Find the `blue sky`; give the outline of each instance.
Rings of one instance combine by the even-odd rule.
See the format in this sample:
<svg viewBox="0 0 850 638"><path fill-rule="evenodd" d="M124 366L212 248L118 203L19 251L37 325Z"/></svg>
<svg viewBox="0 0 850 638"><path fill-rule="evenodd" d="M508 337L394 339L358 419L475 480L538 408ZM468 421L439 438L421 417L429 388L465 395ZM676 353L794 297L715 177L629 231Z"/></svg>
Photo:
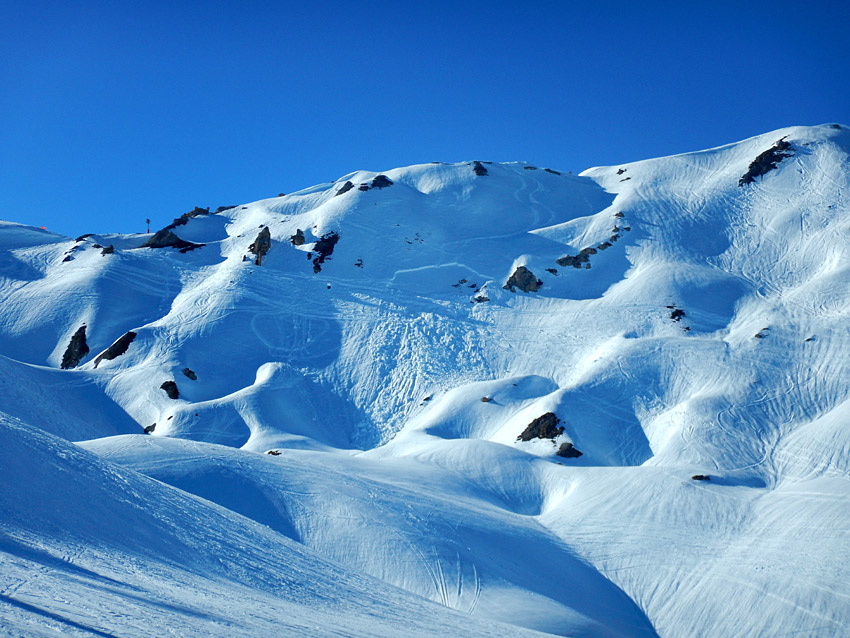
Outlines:
<svg viewBox="0 0 850 638"><path fill-rule="evenodd" d="M574 173L593 165L618 163L721 145L788 125L850 122L847 32L850 16L847 2L464 2L138 2L48 2L11 0L0 4L0 218L66 233L143 231L145 217L157 228L191 208L242 203L332 180L355 169L379 170L435 160L524 160Z"/></svg>

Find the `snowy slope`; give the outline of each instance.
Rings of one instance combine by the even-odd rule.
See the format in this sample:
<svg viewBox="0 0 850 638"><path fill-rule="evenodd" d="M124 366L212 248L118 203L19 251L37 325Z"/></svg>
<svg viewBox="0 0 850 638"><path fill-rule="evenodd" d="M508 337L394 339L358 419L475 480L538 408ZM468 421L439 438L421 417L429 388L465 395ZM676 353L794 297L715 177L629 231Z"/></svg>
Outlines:
<svg viewBox="0 0 850 638"><path fill-rule="evenodd" d="M850 342L850 131L839 125L787 128L707 151L588 170L579 177L521 163L424 164L377 173L362 171L299 192L183 219L170 231L198 248L139 248L150 236L93 235L74 240L14 224L0 225L0 324L1 410L134 470L267 526L319 556L466 614L560 635L592 636L837 635L850 631L848 517ZM88 353L66 370L68 344L84 324ZM558 429L544 437L519 440L529 425L548 414ZM123 355L96 359L129 332ZM754 166L765 171L747 183Z"/></svg>

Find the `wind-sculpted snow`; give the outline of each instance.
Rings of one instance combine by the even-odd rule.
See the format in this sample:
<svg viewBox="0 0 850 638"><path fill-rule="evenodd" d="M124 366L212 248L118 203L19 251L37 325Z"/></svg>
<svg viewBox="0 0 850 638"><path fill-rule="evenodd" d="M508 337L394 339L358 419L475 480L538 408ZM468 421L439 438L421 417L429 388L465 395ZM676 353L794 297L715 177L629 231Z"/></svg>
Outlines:
<svg viewBox="0 0 850 638"><path fill-rule="evenodd" d="M168 494L192 493L271 530L286 548L306 546L305 561L326 559L468 615L563 636L839 635L850 632L850 558L844 538L848 507L847 389L850 385L850 133L845 126L787 128L715 149L568 174L519 163L426 164L378 172L361 171L294 193L195 216L175 214L179 238L203 246L191 251L140 248L152 235L90 235L73 240L17 224L0 224L0 410L172 486ZM746 185L738 181L780 138L786 141L781 160ZM88 352L63 371L68 345L83 324ZM120 355L94 363L101 353L130 332L136 335ZM232 585L241 597L254 586L228 574L217 596ZM162 547L150 537L139 539L139 550L154 558ZM528 426L545 422L554 426L525 436ZM212 526L219 535L232 522L227 516ZM160 388L176 381L175 399ZM259 623L245 635L265 635Z"/></svg>

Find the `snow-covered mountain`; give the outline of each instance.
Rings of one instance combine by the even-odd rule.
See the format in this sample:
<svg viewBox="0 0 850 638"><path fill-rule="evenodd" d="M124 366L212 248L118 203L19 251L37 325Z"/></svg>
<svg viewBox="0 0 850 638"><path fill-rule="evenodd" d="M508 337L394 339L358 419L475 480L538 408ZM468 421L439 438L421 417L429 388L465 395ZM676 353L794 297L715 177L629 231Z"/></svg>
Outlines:
<svg viewBox="0 0 850 638"><path fill-rule="evenodd" d="M850 129L832 125L789 128L710 150L569 174L523 163L425 164L375 173L362 170L300 192L210 212L197 208L155 234L62 236L16 224L0 224L0 457L0 615L0 635L409 635L728 636L850 634L850 200Z"/></svg>

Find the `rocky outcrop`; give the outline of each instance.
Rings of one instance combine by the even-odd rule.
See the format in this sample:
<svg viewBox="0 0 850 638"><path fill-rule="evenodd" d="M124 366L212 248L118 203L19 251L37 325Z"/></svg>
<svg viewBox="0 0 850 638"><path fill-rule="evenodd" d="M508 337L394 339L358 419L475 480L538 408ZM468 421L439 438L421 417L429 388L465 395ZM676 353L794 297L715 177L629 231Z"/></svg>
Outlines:
<svg viewBox="0 0 850 638"><path fill-rule="evenodd" d="M758 155L755 159L749 166L748 170L739 180L739 187L754 182L757 177L762 177L768 172L777 168L782 159L793 156L792 145L783 138L775 143L771 148Z"/></svg>
<svg viewBox="0 0 850 638"><path fill-rule="evenodd" d="M256 255L255 264L258 266L262 265L263 258L269 251L271 247L271 236L270 229L266 226L262 228L255 240L249 247L249 251L255 255Z"/></svg>
<svg viewBox="0 0 850 638"><path fill-rule="evenodd" d="M370 186L374 189L382 189L393 185L392 181L384 175L380 174L375 177L371 182Z"/></svg>
<svg viewBox="0 0 850 638"><path fill-rule="evenodd" d="M587 247L581 249L578 255L573 256L569 255L556 259L557 264L563 267L571 266L575 268L581 268L583 264L589 263L589 256L597 253L596 249L591 247Z"/></svg>
<svg viewBox="0 0 850 638"><path fill-rule="evenodd" d="M305 236L303 230L297 229L295 234L290 237L290 241L293 245L298 246L302 246L305 242Z"/></svg>
<svg viewBox="0 0 850 638"><path fill-rule="evenodd" d="M160 389L164 390L170 399L175 400L179 398L179 392L178 388L176 384L173 380L169 380L161 383Z"/></svg>
<svg viewBox="0 0 850 638"><path fill-rule="evenodd" d="M75 332L70 341L63 356L61 364L61 369L68 369L75 368L80 362L89 352L89 348L86 341L86 325L84 324Z"/></svg>
<svg viewBox="0 0 850 638"><path fill-rule="evenodd" d="M703 481L710 481L711 479L710 475L707 475L697 474L692 476L692 480Z"/></svg>
<svg viewBox="0 0 850 638"><path fill-rule="evenodd" d="M334 232L329 232L321 237L315 244L313 250L318 255L312 260L314 273L321 272L321 265L332 255L335 246L339 240L339 235Z"/></svg>
<svg viewBox="0 0 850 638"><path fill-rule="evenodd" d="M126 353L130 344L135 338L137 333L129 330L111 345L94 360L94 368L97 368L100 362L104 360L112 360Z"/></svg>
<svg viewBox="0 0 850 638"><path fill-rule="evenodd" d="M144 428L144 433L146 434L150 434L154 432L157 424L155 423L154 423Z"/></svg>
<svg viewBox="0 0 850 638"><path fill-rule="evenodd" d="M156 233L140 246L137 248L162 248L171 247L178 248L180 253L184 253L204 246L204 244L197 244L183 240L167 228L165 228Z"/></svg>
<svg viewBox="0 0 850 638"><path fill-rule="evenodd" d="M557 456L565 458L578 458L584 454L574 447L573 443L569 442L564 442L566 443L562 443L556 453Z"/></svg>
<svg viewBox="0 0 850 638"><path fill-rule="evenodd" d="M196 206L192 211L185 213L178 218L174 219L172 223L164 227L164 230L169 230L184 225L192 218L202 215L209 215L210 211L209 208L204 209Z"/></svg>
<svg viewBox="0 0 850 638"><path fill-rule="evenodd" d="M182 371L185 376L190 379L196 382L197 378L196 372L187 367L182 370Z"/></svg>
<svg viewBox="0 0 850 638"><path fill-rule="evenodd" d="M549 439L553 440L564 432L564 427L558 425L562 422L553 412L548 412L533 420L517 438L517 441L529 441L533 439Z"/></svg>
<svg viewBox="0 0 850 638"><path fill-rule="evenodd" d="M340 189L336 192L334 196L342 195L347 192L354 188L354 184L350 181L346 181Z"/></svg>
<svg viewBox="0 0 850 638"><path fill-rule="evenodd" d="M113 245L110 244L102 249L101 254L101 256L109 255L110 254L114 254L115 250Z"/></svg>
<svg viewBox="0 0 850 638"><path fill-rule="evenodd" d="M476 176L484 176L488 175L488 171L482 164L480 161L473 161L473 171Z"/></svg>
<svg viewBox="0 0 850 638"><path fill-rule="evenodd" d="M516 287L525 292L533 292L538 290L542 286L543 282L537 278L529 269L524 266L519 266L508 279L503 288L512 292L516 292Z"/></svg>

